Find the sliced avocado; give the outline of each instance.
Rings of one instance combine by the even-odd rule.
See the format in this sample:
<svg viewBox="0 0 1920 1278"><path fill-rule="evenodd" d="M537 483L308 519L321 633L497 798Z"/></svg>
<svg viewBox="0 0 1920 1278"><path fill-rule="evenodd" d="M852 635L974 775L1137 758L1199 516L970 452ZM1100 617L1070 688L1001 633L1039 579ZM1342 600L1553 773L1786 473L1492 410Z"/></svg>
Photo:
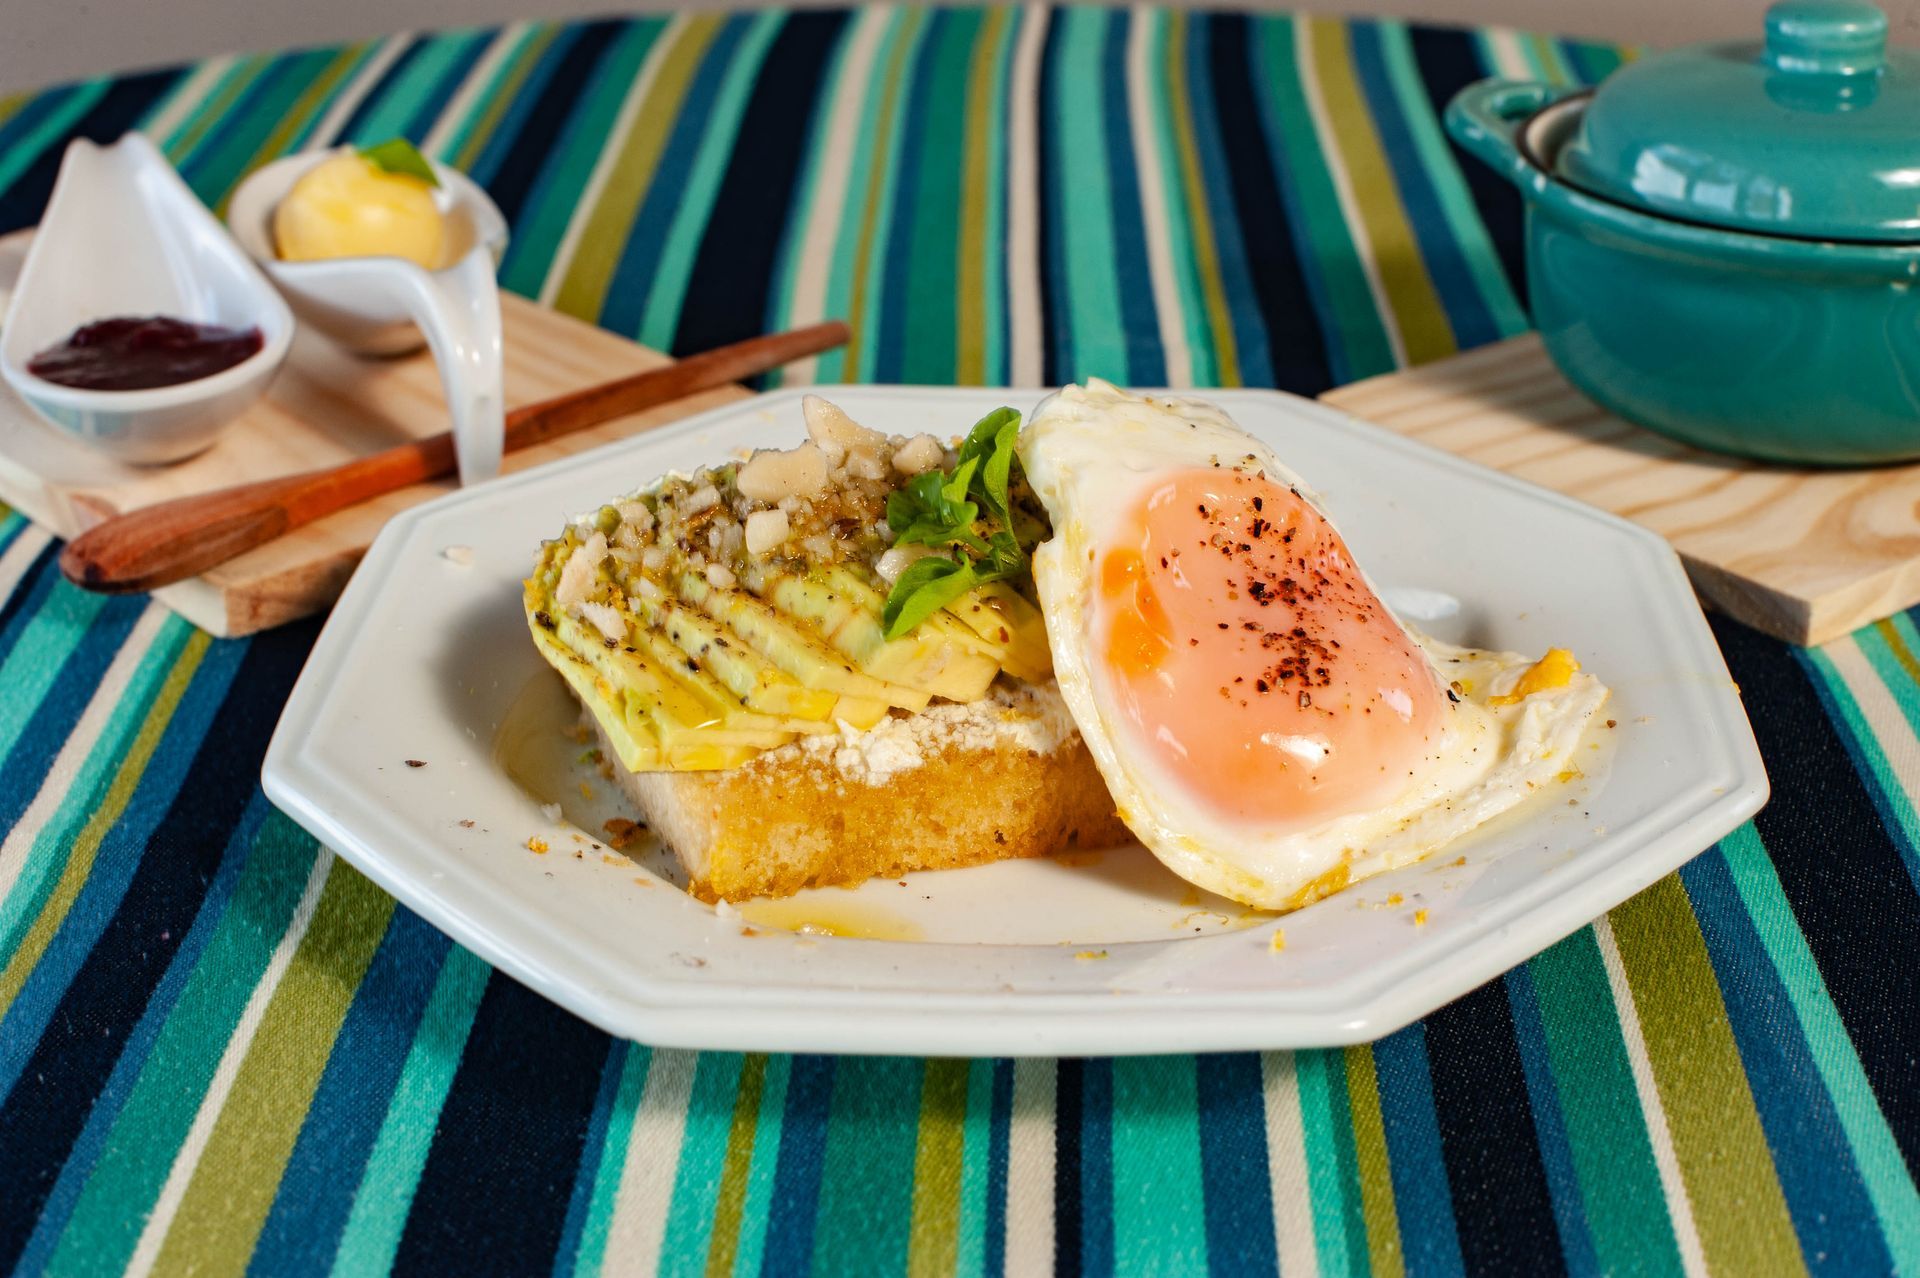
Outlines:
<svg viewBox="0 0 1920 1278"><path fill-rule="evenodd" d="M1018 677L1032 679L1032 667L1019 664L1012 654L1013 638L1011 628L983 623L977 627L950 612L976 596L974 592L926 619L909 638L919 637L924 641L936 640L954 645L992 662L996 670L1007 669ZM840 565L827 574L834 587L871 614L884 620L885 594L880 588L876 577L849 565Z"/></svg>
<svg viewBox="0 0 1920 1278"><path fill-rule="evenodd" d="M763 713L746 707L730 689L661 632L636 626L634 646L650 660L662 674L718 716L718 726L730 729L795 733L816 733L833 731L831 725L820 719Z"/></svg>
<svg viewBox="0 0 1920 1278"><path fill-rule="evenodd" d="M680 598L725 626L746 645L807 687L827 690L844 697L882 701L914 712L925 707L931 698L928 692L887 682L860 672L843 656L817 638L803 621L790 620L773 606L740 590L719 590L694 573L685 570L676 576L673 583Z"/></svg>
<svg viewBox="0 0 1920 1278"><path fill-rule="evenodd" d="M1051 656L1044 620L1038 608L1007 583L1000 581L983 584L948 606L946 612L980 636L1000 645L1002 668L1012 676L1031 682L1042 682L1052 676Z"/></svg>
<svg viewBox="0 0 1920 1278"><path fill-rule="evenodd" d="M951 641L942 633L924 626L899 640L886 640L875 593L844 570L836 569L808 577L764 571L747 584L787 613L813 622L836 650L851 658L864 674L917 688L958 702L981 697L998 671L998 664Z"/></svg>
<svg viewBox="0 0 1920 1278"><path fill-rule="evenodd" d="M577 657L586 662L623 696L626 712L643 718L665 748L696 744L749 746L758 749L776 748L794 739L791 733L767 727L765 717L748 715L742 708L734 715L690 682L683 682L645 651L604 647L566 617L555 617L555 637Z"/></svg>
<svg viewBox="0 0 1920 1278"><path fill-rule="evenodd" d="M661 770L666 764L665 753L645 725L633 725L615 704L616 697L609 683L537 623L529 623L535 644L549 663L567 682L604 731L620 762L631 771Z"/></svg>
<svg viewBox="0 0 1920 1278"><path fill-rule="evenodd" d="M843 722L857 729L864 729L872 727L888 714L892 707L884 700L842 697L837 700L832 713L832 718L836 723Z"/></svg>
<svg viewBox="0 0 1920 1278"><path fill-rule="evenodd" d="M838 697L830 689L806 687L714 620L663 595L656 584L643 578L631 598L636 615L648 626L663 634L680 652L697 661L750 710L776 716L825 721L830 718Z"/></svg>

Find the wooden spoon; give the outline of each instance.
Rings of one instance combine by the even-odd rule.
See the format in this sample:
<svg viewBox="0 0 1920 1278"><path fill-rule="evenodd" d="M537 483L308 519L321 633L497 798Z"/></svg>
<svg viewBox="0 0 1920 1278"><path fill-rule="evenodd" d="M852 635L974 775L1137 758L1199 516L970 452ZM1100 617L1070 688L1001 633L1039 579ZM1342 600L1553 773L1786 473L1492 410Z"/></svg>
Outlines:
<svg viewBox="0 0 1920 1278"><path fill-rule="evenodd" d="M455 472L455 453L451 434L441 433L330 467L178 498L108 518L69 542L59 557L60 568L68 580L86 590L112 594L145 592L194 576L303 525L381 495ZM517 408L507 414L504 449L510 452L611 420L694 395L845 344L850 334L844 322L832 321L732 344L658 368Z"/></svg>

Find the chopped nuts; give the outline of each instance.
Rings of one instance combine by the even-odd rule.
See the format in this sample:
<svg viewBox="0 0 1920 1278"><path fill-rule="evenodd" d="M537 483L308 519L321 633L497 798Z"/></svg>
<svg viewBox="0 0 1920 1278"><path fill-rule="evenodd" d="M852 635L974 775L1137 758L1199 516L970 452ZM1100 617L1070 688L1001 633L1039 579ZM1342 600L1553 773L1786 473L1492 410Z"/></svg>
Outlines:
<svg viewBox="0 0 1920 1278"><path fill-rule="evenodd" d="M785 542L790 532L790 522L787 513L779 508L755 512L747 517L744 533L746 550L749 554L760 555L779 546Z"/></svg>
<svg viewBox="0 0 1920 1278"><path fill-rule="evenodd" d="M942 465L945 457L944 450L939 440L931 434L922 434L914 437L895 450L893 457L893 465L902 475L913 476Z"/></svg>
<svg viewBox="0 0 1920 1278"><path fill-rule="evenodd" d="M887 584L892 585L913 562L929 554L936 553L933 548L922 545L892 546L880 556L875 565L875 571Z"/></svg>
<svg viewBox="0 0 1920 1278"><path fill-rule="evenodd" d="M829 468L828 458L819 447L809 442L790 450L759 450L737 472L736 485L741 495L753 501L775 504L785 497L810 496L821 492L826 488Z"/></svg>
<svg viewBox="0 0 1920 1278"><path fill-rule="evenodd" d="M585 601L575 604L575 609L583 619L590 623L608 642L616 644L624 642L627 637L627 627L624 619L617 609L604 603Z"/></svg>
<svg viewBox="0 0 1920 1278"><path fill-rule="evenodd" d="M855 422L838 406L819 396L809 395L802 398L802 411L809 436L831 464L838 465L848 454L862 449L877 454L886 444L886 437Z"/></svg>
<svg viewBox="0 0 1920 1278"><path fill-rule="evenodd" d="M861 479L878 480L888 476L888 461L882 455L879 447L862 444L849 449L844 463L847 473Z"/></svg>
<svg viewBox="0 0 1920 1278"><path fill-rule="evenodd" d="M555 602L564 607L570 607L587 599L592 592L594 573L607 554L608 544L605 536L596 530L573 551L563 568L554 593Z"/></svg>
<svg viewBox="0 0 1920 1278"><path fill-rule="evenodd" d="M810 439L791 450L755 450L738 463L667 475L641 495L625 498L578 518L566 538L571 548L547 563L541 585L552 592L549 610L593 623L610 646L628 642L626 600L620 595L646 580L690 572L714 589L735 590L772 560L781 571L810 570L844 564L873 569L888 583L928 549L920 546L888 552L894 534L884 519L888 500L910 476L953 464L954 452L933 434L894 438L862 426L827 401L808 396L805 411ZM1021 478L1015 477L1016 499L1038 519L1038 505ZM598 615L581 608L589 603L612 608Z"/></svg>

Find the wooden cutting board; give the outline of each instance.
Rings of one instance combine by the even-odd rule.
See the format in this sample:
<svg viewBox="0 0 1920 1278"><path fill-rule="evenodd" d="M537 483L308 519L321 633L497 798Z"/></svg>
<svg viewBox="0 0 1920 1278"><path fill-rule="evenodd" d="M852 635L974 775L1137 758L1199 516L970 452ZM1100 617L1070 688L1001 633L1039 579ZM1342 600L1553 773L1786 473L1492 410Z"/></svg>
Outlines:
<svg viewBox="0 0 1920 1278"><path fill-rule="evenodd" d="M1844 470L1800 469L1704 453L1630 424L1593 405L1554 368L1538 336L1529 334L1416 368L1352 384L1324 394L1325 402L1432 446L1573 496L1646 526L1666 537L1679 552L1701 597L1713 606L1759 630L1800 645L1819 644L1920 602L1920 465Z"/></svg>
<svg viewBox="0 0 1920 1278"><path fill-rule="evenodd" d="M448 421L436 367L426 353L378 361L349 355L317 335L302 333L267 396L236 421L208 453L168 467L121 466L41 424L11 392L0 385L0 499L61 536L72 536L107 516L191 493L337 463L357 455L446 429ZM455 489L450 479L409 488L317 522L195 578L155 592L158 599L195 624L219 636L243 636L329 607L387 518L411 506ZM513 406L670 362L667 356L515 296L502 294L506 400ZM504 470L511 473L748 396L745 387L727 387L506 456ZM0 239L0 285L10 284L25 246L23 234Z"/></svg>

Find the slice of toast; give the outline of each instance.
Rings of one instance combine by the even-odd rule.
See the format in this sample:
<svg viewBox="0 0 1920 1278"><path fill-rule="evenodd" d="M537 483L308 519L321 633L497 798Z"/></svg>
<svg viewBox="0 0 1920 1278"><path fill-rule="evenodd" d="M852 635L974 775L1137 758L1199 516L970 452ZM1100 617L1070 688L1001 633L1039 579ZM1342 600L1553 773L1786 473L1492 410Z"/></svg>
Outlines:
<svg viewBox="0 0 1920 1278"><path fill-rule="evenodd" d="M1096 848L1132 841L1088 753L1052 684L997 687L983 700L894 715L871 729L807 738L764 753L742 766L722 771L633 773L614 763L613 776L683 864L693 893L706 901L789 895L806 887L856 884L869 878L1051 854L1075 845Z"/></svg>

